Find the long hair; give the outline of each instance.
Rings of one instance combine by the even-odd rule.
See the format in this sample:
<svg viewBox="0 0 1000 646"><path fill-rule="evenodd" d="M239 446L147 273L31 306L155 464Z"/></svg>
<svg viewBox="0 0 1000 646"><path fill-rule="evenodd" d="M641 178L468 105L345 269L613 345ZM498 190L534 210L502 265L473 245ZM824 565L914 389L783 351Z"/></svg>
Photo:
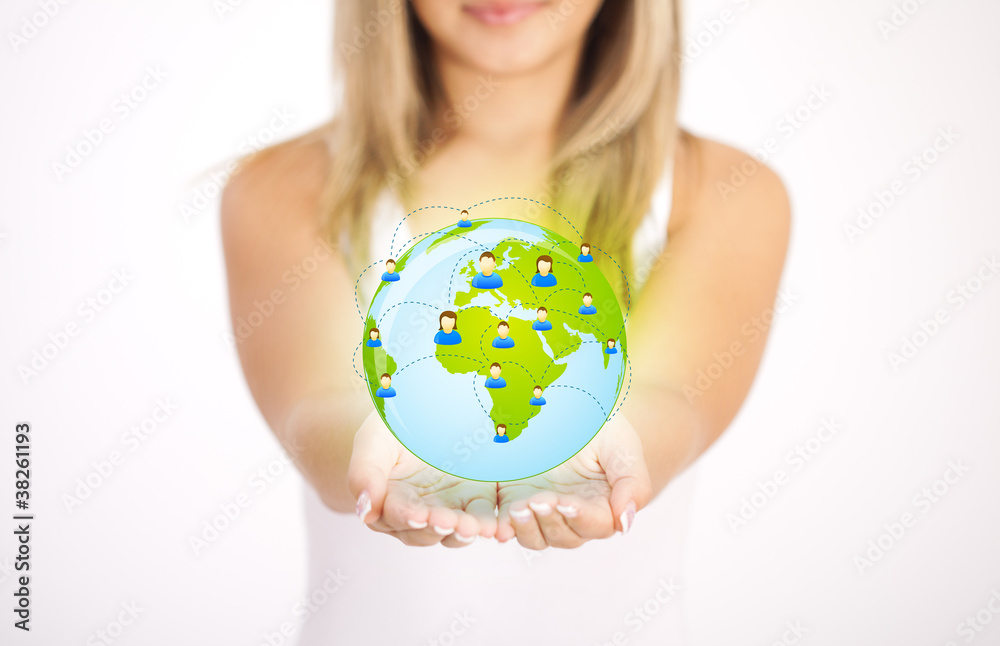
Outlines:
<svg viewBox="0 0 1000 646"><path fill-rule="evenodd" d="M599 241L599 250L616 256L624 267L629 261L629 242L645 213L668 160L673 157L677 131L676 115L680 77L680 0L605 0L589 28L571 100L559 128L547 184L547 202L582 227L584 239ZM388 187L403 201L410 195L411 180L431 148L435 114L444 95L432 61L430 36L417 19L409 2L394 0L336 0L334 47L343 92L335 119L320 129L330 142L334 153L321 204L326 232L367 255L368 218L380 193Z"/></svg>

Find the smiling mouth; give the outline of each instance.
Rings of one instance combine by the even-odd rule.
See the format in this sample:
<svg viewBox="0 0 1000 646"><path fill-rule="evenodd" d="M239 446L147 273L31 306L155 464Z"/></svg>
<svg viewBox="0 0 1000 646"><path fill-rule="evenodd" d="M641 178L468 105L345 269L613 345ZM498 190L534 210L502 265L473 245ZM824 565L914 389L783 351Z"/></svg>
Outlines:
<svg viewBox="0 0 1000 646"><path fill-rule="evenodd" d="M515 24L531 16L543 7L545 3L539 2L510 5L504 5L498 4L482 6L464 6L462 10L486 25L499 26Z"/></svg>

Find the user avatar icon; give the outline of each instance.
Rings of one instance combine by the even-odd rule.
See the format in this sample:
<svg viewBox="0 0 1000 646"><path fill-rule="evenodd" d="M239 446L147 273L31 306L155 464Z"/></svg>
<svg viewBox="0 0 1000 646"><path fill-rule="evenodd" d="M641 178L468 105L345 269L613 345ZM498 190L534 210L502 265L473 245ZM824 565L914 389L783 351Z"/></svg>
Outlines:
<svg viewBox="0 0 1000 646"><path fill-rule="evenodd" d="M381 347L382 343L380 339L380 334L377 328L374 327L369 330L369 338L366 342L366 347Z"/></svg>
<svg viewBox="0 0 1000 646"><path fill-rule="evenodd" d="M468 216L469 216L468 211L463 209L461 212L461 218L458 223L457 226L464 228L468 228L471 227L471 222Z"/></svg>
<svg viewBox="0 0 1000 646"><path fill-rule="evenodd" d="M497 326L497 330L498 336L492 341L492 346L496 348L512 348L515 344L513 339L508 337L509 331L509 325L507 321L500 321Z"/></svg>
<svg viewBox="0 0 1000 646"><path fill-rule="evenodd" d="M605 349L605 353L610 355L618 353L618 349L615 347L617 342L613 339L607 339L607 348Z"/></svg>
<svg viewBox="0 0 1000 646"><path fill-rule="evenodd" d="M490 374L491 376L486 379L485 386L488 388L501 388L506 387L506 381L500 376L501 372L501 365L497 362L493 362L490 367Z"/></svg>
<svg viewBox="0 0 1000 646"><path fill-rule="evenodd" d="M593 262L593 258L590 252L590 244L586 242L583 242L580 247L580 254L577 258L578 262L584 263L588 263Z"/></svg>
<svg viewBox="0 0 1000 646"><path fill-rule="evenodd" d="M391 385L391 376L387 373L383 373L380 378L381 387L376 390L376 396L383 398L391 398L396 396L396 391Z"/></svg>
<svg viewBox="0 0 1000 646"><path fill-rule="evenodd" d="M535 287L551 287L557 284L556 276L550 273L553 265L553 261L551 257L547 255L540 255L536 261L536 273L531 280L531 285Z"/></svg>
<svg viewBox="0 0 1000 646"><path fill-rule="evenodd" d="M457 330L457 314L453 311L444 311L439 316L439 329L434 338L434 342L439 345L456 345L461 342L461 338Z"/></svg>
<svg viewBox="0 0 1000 646"><path fill-rule="evenodd" d="M502 278L498 274L494 272L496 265L495 255L490 252L484 252L479 259L480 267L481 271L473 278L471 283L472 287L479 289L493 289L502 287L503 283Z"/></svg>
<svg viewBox="0 0 1000 646"><path fill-rule="evenodd" d="M393 259L389 259L386 263L386 271L382 274L381 279L384 282L395 282L401 279L400 278L399 274L395 272L395 262Z"/></svg>
<svg viewBox="0 0 1000 646"><path fill-rule="evenodd" d="M597 310L595 306L592 305L593 297L589 292L583 295L583 305L579 309L579 313L583 315L591 315L596 314Z"/></svg>
<svg viewBox="0 0 1000 646"><path fill-rule="evenodd" d="M533 396L530 400L529 404L535 406L541 406L546 404L546 400L542 396L542 390L541 386L537 385L533 389Z"/></svg>
<svg viewBox="0 0 1000 646"><path fill-rule="evenodd" d="M552 329L552 323L547 321L547 309L544 307L539 307L536 312L537 320L532 323L532 330L547 331Z"/></svg>
<svg viewBox="0 0 1000 646"><path fill-rule="evenodd" d="M510 437L506 435L506 424L496 424L496 434L492 441L499 443L506 443L510 441Z"/></svg>

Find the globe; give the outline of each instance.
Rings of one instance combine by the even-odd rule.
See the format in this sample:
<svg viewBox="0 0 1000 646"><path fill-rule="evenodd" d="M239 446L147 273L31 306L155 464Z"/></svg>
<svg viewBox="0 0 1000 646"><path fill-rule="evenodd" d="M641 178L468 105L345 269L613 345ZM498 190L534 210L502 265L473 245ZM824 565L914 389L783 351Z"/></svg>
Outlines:
<svg viewBox="0 0 1000 646"><path fill-rule="evenodd" d="M613 412L625 375L625 317L605 272L620 271L616 263L592 249L591 256L581 256L580 244L532 223L510 219L478 219L436 231L410 246L395 262L395 276L383 276L368 309L362 343L364 377L376 409L390 431L412 453L431 466L464 479L501 482L526 478L547 471L570 459L593 438Z"/></svg>

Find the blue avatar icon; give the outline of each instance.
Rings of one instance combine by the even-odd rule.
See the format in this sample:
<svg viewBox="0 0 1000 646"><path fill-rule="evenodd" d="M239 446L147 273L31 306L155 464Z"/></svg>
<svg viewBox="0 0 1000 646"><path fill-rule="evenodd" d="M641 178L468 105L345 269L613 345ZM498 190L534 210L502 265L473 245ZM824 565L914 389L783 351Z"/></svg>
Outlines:
<svg viewBox="0 0 1000 646"><path fill-rule="evenodd" d="M510 438L506 434L506 424L498 424L496 427L496 434L493 441L497 443L506 443L510 441Z"/></svg>
<svg viewBox="0 0 1000 646"><path fill-rule="evenodd" d="M488 388L501 388L506 387L506 381L500 376L501 372L501 367L499 363L495 362L490 365L490 374L491 376L486 379L485 386Z"/></svg>
<svg viewBox="0 0 1000 646"><path fill-rule="evenodd" d="M457 314L453 311L444 311L439 316L439 329L434 338L434 342L439 345L458 345L461 341L461 337L457 330Z"/></svg>
<svg viewBox="0 0 1000 646"><path fill-rule="evenodd" d="M383 373L380 378L381 387L376 390L376 396L383 398L391 398L396 396L396 391L391 385L391 376L387 373Z"/></svg>
<svg viewBox="0 0 1000 646"><path fill-rule="evenodd" d="M585 242L581 244L580 254L577 258L578 262L584 263L588 263L593 262L593 258L590 252L590 247L589 243Z"/></svg>
<svg viewBox="0 0 1000 646"><path fill-rule="evenodd" d="M617 354L618 350L615 346L617 342L613 339L607 339L607 346L604 352L609 355Z"/></svg>
<svg viewBox="0 0 1000 646"><path fill-rule="evenodd" d="M547 309L543 306L538 308L536 312L537 320L532 323L532 330L547 331L552 329L552 323L547 321Z"/></svg>
<svg viewBox="0 0 1000 646"><path fill-rule="evenodd" d="M473 278L471 283L472 287L479 289L495 289L503 286L502 278L494 271L496 264L495 256L490 252L484 252L479 259L480 267L481 271Z"/></svg>
<svg viewBox="0 0 1000 646"><path fill-rule="evenodd" d="M542 388L537 385L533 389L533 397L530 399L529 404L535 406L541 406L546 404L546 401L544 397L542 397Z"/></svg>
<svg viewBox="0 0 1000 646"><path fill-rule="evenodd" d="M369 331L369 338L366 342L366 346L374 348L377 347L381 347L382 343L380 339L380 334L378 329L373 327Z"/></svg>
<svg viewBox="0 0 1000 646"><path fill-rule="evenodd" d="M535 287L551 287L557 284L556 276L550 273L553 265L553 261L551 257L547 255L540 255L536 261L536 273L531 280L531 285Z"/></svg>
<svg viewBox="0 0 1000 646"><path fill-rule="evenodd" d="M395 272L395 262L393 259L389 259L386 263L386 271L382 274L381 279L384 282L395 282L400 280L399 274Z"/></svg>
<svg viewBox="0 0 1000 646"><path fill-rule="evenodd" d="M585 293L583 296L583 301L584 305L579 308L579 313L582 315L591 315L596 314L597 310L595 306L592 305L592 295L589 293Z"/></svg>
<svg viewBox="0 0 1000 646"><path fill-rule="evenodd" d="M501 321L497 327L498 336L492 341L492 346L496 348L506 349L513 348L515 344L513 339L508 336L509 332L509 324L505 321Z"/></svg>
<svg viewBox="0 0 1000 646"><path fill-rule="evenodd" d="M471 227L471 222L468 217L468 211L463 209L461 212L461 218L457 224L458 227L467 228Z"/></svg>

